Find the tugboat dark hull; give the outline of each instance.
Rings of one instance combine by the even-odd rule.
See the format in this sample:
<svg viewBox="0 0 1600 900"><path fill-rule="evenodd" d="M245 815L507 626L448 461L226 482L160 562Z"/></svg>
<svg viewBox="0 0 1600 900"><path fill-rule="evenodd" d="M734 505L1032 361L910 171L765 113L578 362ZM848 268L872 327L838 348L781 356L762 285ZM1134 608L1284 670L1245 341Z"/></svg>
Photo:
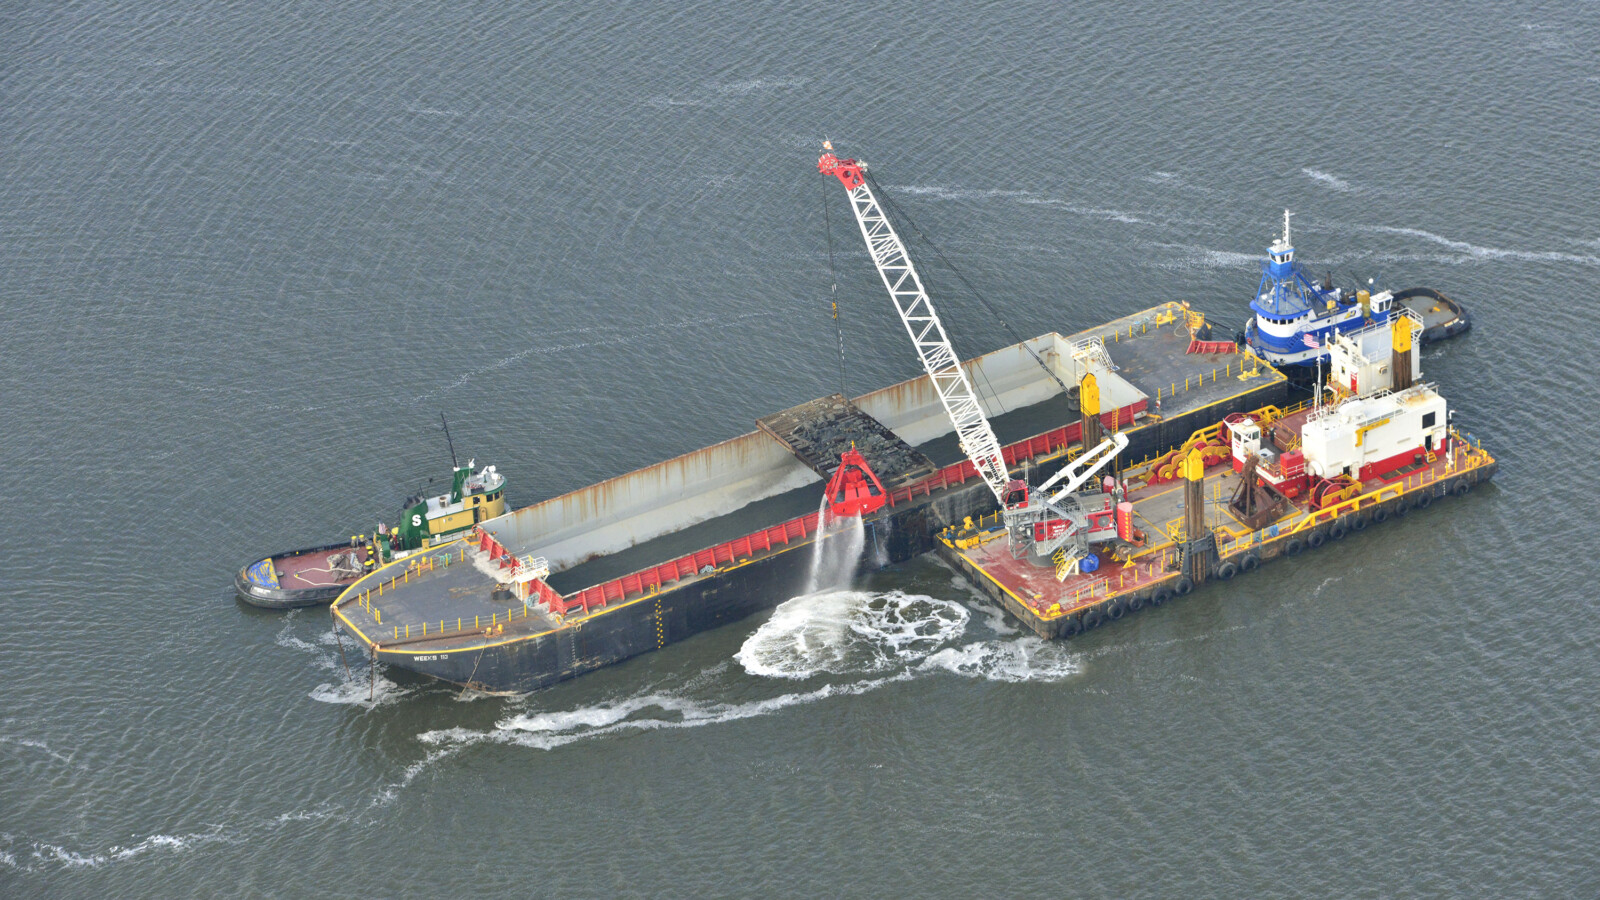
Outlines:
<svg viewBox="0 0 1600 900"><path fill-rule="evenodd" d="M1455 337L1471 329L1471 316L1465 308L1439 291L1424 287L1415 287L1394 293L1394 305L1409 309L1421 318L1424 326L1420 336L1420 342L1425 345Z"/></svg>
<svg viewBox="0 0 1600 900"><path fill-rule="evenodd" d="M253 562L236 573L235 586L239 598L250 605L267 609L288 609L329 604L349 585L359 577L359 573L340 578L330 571L329 558L338 553L354 553L364 562L365 549L354 549L346 542L279 553Z"/></svg>

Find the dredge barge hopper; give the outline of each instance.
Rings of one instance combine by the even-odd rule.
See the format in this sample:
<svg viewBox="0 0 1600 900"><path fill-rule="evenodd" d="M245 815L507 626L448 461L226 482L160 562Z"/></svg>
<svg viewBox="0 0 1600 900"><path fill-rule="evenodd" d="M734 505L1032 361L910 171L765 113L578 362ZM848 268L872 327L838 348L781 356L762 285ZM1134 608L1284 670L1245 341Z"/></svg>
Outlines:
<svg viewBox="0 0 1600 900"><path fill-rule="evenodd" d="M819 530L819 486L852 441L883 480L889 503L864 518L863 569L893 564L942 547L941 532L996 511L996 498L955 445L952 426L928 377L923 376L855 398L822 398L761 420L756 431L482 523L469 538L386 566L352 584L333 605L335 621L383 663L489 692L535 690L770 608L803 590L813 544L836 538ZM1061 397L1060 385L1094 384L1101 413L1097 430L1121 432L1128 440L1122 461L1158 458L1226 416L1289 403L1284 375L1229 342L1196 342L1197 316L1179 304L1167 303L1068 337L1050 333L963 363L970 378L991 391L985 399L1013 476L1042 482L1081 453L1083 420L1076 397Z"/></svg>

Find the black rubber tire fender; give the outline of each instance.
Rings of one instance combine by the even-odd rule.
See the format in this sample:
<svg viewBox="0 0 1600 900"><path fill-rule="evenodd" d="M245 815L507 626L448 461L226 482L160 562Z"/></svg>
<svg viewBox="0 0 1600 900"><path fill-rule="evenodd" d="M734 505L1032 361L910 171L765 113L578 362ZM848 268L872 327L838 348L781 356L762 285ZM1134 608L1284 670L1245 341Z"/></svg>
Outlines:
<svg viewBox="0 0 1600 900"><path fill-rule="evenodd" d="M1239 561L1240 572L1252 572L1259 568L1261 564L1261 560L1259 556L1253 552L1248 552Z"/></svg>
<svg viewBox="0 0 1600 900"><path fill-rule="evenodd" d="M1321 531L1314 531L1307 537L1307 545L1312 549L1319 549L1327 542L1327 536Z"/></svg>
<svg viewBox="0 0 1600 900"><path fill-rule="evenodd" d="M1102 621L1102 615L1099 609L1092 609L1085 612L1081 618L1083 632L1098 627Z"/></svg>
<svg viewBox="0 0 1600 900"><path fill-rule="evenodd" d="M1372 522L1376 524L1380 524L1388 520L1390 516L1390 510L1386 507L1379 507L1372 512Z"/></svg>
<svg viewBox="0 0 1600 900"><path fill-rule="evenodd" d="M1328 529L1328 537L1333 540L1339 540L1346 536L1349 529L1345 520L1342 518L1333 522Z"/></svg>
<svg viewBox="0 0 1600 900"><path fill-rule="evenodd" d="M1415 505L1417 509L1426 509L1433 503L1433 495L1430 488L1430 490L1419 495L1416 500Z"/></svg>
<svg viewBox="0 0 1600 900"><path fill-rule="evenodd" d="M1456 496L1464 496L1472 490L1472 483L1464 479L1456 482L1451 488L1451 492Z"/></svg>
<svg viewBox="0 0 1600 900"><path fill-rule="evenodd" d="M1185 596L1192 592L1194 588L1194 584L1192 580L1187 577L1181 577L1174 587L1175 593L1179 596Z"/></svg>
<svg viewBox="0 0 1600 900"><path fill-rule="evenodd" d="M1135 613L1141 611L1145 604L1145 598L1136 594L1126 598L1126 605L1129 612Z"/></svg>
<svg viewBox="0 0 1600 900"><path fill-rule="evenodd" d="M1163 605L1171 599L1173 595L1169 590L1163 588L1156 590L1151 596L1150 601L1151 607L1158 607Z"/></svg>
<svg viewBox="0 0 1600 900"><path fill-rule="evenodd" d="M1083 626L1079 617L1069 617L1063 625L1060 632L1061 636L1065 638L1075 636L1083 631Z"/></svg>
<svg viewBox="0 0 1600 900"><path fill-rule="evenodd" d="M1106 616L1113 621L1119 620L1126 614L1127 609L1122 600L1119 598L1110 602L1107 606Z"/></svg>
<svg viewBox="0 0 1600 900"><path fill-rule="evenodd" d="M1226 581L1230 580L1238 574L1238 565L1234 562L1230 560L1222 562L1217 568L1216 576L1219 580Z"/></svg>
<svg viewBox="0 0 1600 900"><path fill-rule="evenodd" d="M1350 521L1350 527L1353 532L1359 532L1364 530L1376 521L1377 512L1376 511L1370 515L1366 514L1359 514L1353 517Z"/></svg>
<svg viewBox="0 0 1600 900"><path fill-rule="evenodd" d="M1300 555L1304 551L1305 546L1301 540L1297 538L1291 538L1285 547L1284 552L1286 556L1293 557Z"/></svg>

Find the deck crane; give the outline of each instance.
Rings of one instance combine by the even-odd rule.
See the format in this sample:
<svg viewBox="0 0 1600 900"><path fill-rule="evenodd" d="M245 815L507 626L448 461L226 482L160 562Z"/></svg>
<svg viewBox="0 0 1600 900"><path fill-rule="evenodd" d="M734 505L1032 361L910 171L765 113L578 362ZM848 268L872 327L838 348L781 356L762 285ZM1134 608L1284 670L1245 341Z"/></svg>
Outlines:
<svg viewBox="0 0 1600 900"><path fill-rule="evenodd" d="M837 157L827 141L817 167L823 175L836 177L847 191L853 212L874 263L955 431L961 448L1000 503L1013 555L1055 559L1058 569L1086 558L1090 541L1114 535L1109 496L1097 491L1092 498L1075 492L1128 444L1127 436L1116 432L1034 490L1024 480L1011 478L1000 444L932 303L902 243L868 183L865 163ZM1063 479L1066 484L1052 493L1048 492Z"/></svg>

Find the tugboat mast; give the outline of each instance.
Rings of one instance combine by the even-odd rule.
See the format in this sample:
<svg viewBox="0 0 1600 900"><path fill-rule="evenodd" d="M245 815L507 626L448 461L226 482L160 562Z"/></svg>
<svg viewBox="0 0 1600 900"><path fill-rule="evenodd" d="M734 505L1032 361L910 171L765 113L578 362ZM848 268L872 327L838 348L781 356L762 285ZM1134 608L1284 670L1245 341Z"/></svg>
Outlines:
<svg viewBox="0 0 1600 900"><path fill-rule="evenodd" d="M1264 311L1275 316L1290 318L1298 316L1315 308L1314 298L1319 294L1294 261L1294 248L1290 239L1290 221L1292 214L1287 208L1284 212L1283 236L1273 241L1268 250L1268 258L1263 264L1263 275L1258 291L1258 302Z"/></svg>
<svg viewBox="0 0 1600 900"><path fill-rule="evenodd" d="M444 413L441 411L441 421L452 461L452 472L459 467L458 459L453 448L453 442L451 439Z"/></svg>

